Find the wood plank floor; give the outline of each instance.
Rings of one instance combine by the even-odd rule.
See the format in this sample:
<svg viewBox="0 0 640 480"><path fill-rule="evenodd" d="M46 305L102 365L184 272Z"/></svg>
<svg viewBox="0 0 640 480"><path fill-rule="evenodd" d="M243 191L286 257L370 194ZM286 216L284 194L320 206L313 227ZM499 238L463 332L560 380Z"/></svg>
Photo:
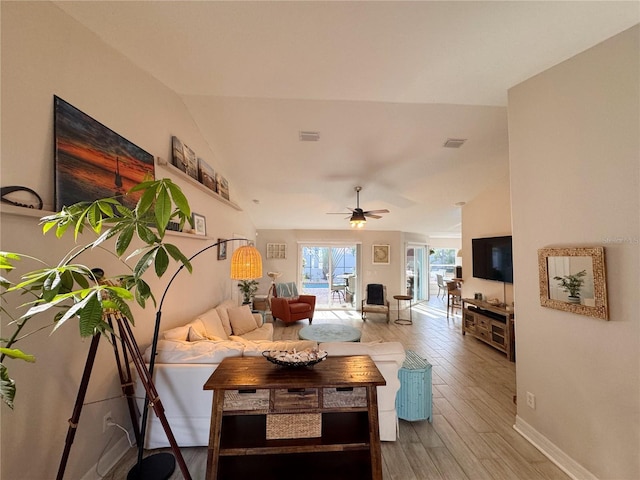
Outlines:
<svg viewBox="0 0 640 480"><path fill-rule="evenodd" d="M382 442L384 480L570 480L567 476L514 430L516 407L512 400L516 392L515 379L515 364L506 360L506 356L474 338L460 335L460 315L447 319L444 301L434 298L427 304L420 304L413 307L413 325L398 325L392 322L387 324L383 315L370 314L367 321L363 323L358 312L340 311L316 311L313 324L340 323L362 329L362 341L399 341L407 348L415 351L432 363L434 423L425 421L413 422L400 421L400 433L398 442ZM193 480L205 479L206 447L181 449ZM130 467L135 463L136 452L133 448L104 479L119 480L125 478ZM274 339L297 339L297 331L308 323L302 322L286 327L279 321L275 327ZM183 478L177 468L171 479Z"/></svg>

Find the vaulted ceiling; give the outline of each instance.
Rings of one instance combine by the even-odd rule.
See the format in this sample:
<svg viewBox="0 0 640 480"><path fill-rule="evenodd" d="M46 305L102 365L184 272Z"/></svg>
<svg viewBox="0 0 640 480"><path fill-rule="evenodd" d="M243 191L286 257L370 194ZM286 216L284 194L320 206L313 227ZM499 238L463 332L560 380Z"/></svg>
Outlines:
<svg viewBox="0 0 640 480"><path fill-rule="evenodd" d="M259 228L333 229L350 228L342 216L325 214L355 206L355 185L362 185L361 206L366 209L389 209L391 213L367 223L367 229L412 231L434 236L455 236L460 234L460 209L455 203L468 201L495 183L508 181L507 89L640 22L639 2L473 1L357 2L57 1L57 5L139 66L181 96L216 158L205 159L230 179L231 193ZM299 142L299 131L319 131L318 142ZM460 149L443 148L446 138L468 139Z"/></svg>

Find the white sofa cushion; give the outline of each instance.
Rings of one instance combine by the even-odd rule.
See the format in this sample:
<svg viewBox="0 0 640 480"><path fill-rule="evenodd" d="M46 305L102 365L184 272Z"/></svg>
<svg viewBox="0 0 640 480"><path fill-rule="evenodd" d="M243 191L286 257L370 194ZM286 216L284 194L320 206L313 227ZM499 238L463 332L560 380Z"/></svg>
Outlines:
<svg viewBox="0 0 640 480"><path fill-rule="evenodd" d="M240 336L257 329L258 326L248 305L245 305L227 309L227 311L232 329L233 335Z"/></svg>
<svg viewBox="0 0 640 480"><path fill-rule="evenodd" d="M251 331L245 334L240 337L244 340L254 341L265 340L273 341L273 324L269 323L264 323L261 327ZM232 334L229 338L232 340L237 340L238 337Z"/></svg>
<svg viewBox="0 0 640 480"><path fill-rule="evenodd" d="M228 336L232 334L232 330L227 309L235 307L238 305L232 300L225 300L215 308L221 320L224 329L227 335Z"/></svg>
<svg viewBox="0 0 640 480"><path fill-rule="evenodd" d="M243 343L235 342L227 340L221 341L204 341L192 342L160 340L157 347L156 363L160 364L164 363L201 364L218 364L225 358L242 356L245 347ZM151 346L144 353L145 362L150 360Z"/></svg>
<svg viewBox="0 0 640 480"><path fill-rule="evenodd" d="M229 335L224 327L218 312L214 307L198 316L198 318L203 324L205 329L208 336L213 336L218 337L224 339L228 339Z"/></svg>

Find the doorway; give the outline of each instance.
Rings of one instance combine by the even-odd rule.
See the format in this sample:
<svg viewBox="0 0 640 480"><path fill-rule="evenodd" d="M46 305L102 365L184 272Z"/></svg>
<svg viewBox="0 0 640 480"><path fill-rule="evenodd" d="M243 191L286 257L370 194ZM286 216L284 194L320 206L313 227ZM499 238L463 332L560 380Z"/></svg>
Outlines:
<svg viewBox="0 0 640 480"><path fill-rule="evenodd" d="M410 244L406 248L406 290L407 294L412 296L414 302L429 300L428 277L428 248L426 245Z"/></svg>
<svg viewBox="0 0 640 480"><path fill-rule="evenodd" d="M299 250L300 254L301 276L302 294L316 295L316 308L322 309L341 308L353 308L356 303L356 292L358 256L358 246L351 244L329 245L315 244L313 245L301 245Z"/></svg>

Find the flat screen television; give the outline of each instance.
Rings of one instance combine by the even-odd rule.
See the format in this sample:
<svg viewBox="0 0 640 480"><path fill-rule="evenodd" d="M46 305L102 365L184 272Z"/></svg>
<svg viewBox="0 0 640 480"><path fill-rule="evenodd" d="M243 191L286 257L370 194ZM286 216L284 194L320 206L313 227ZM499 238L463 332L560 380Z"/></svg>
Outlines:
<svg viewBox="0 0 640 480"><path fill-rule="evenodd" d="M502 236L500 237L480 238L472 239L472 249L473 277L483 279L503 282L513 284L512 236Z"/></svg>

